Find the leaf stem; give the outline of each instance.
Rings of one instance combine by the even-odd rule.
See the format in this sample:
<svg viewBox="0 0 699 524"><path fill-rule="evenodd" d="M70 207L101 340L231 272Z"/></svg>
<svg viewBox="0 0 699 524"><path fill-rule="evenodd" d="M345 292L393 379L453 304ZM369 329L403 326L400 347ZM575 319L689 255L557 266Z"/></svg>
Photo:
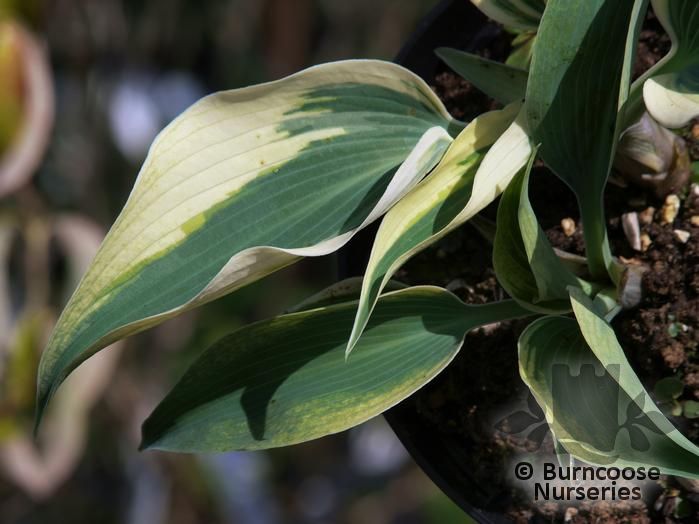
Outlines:
<svg viewBox="0 0 699 524"><path fill-rule="evenodd" d="M605 222L605 214L601 196L579 200L585 244L585 250L590 272L593 280L600 281L611 280L616 282L616 273L613 267L614 263L612 257Z"/></svg>
<svg viewBox="0 0 699 524"><path fill-rule="evenodd" d="M467 313L466 321L470 324L469 331L477 327L497 322L509 320L531 316L539 314L528 309L516 301L511 299L507 299L499 301L484 304L466 305Z"/></svg>

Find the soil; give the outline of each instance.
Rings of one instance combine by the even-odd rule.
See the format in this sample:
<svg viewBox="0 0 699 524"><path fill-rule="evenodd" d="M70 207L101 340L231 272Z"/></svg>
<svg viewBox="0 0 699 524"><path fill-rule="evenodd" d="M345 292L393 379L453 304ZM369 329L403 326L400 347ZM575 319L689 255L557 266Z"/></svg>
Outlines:
<svg viewBox="0 0 699 524"><path fill-rule="evenodd" d="M437 442L470 450L470 463L464 465L478 489L477 500L472 501L477 507L505 514L509 520L519 523L546 522L607 523L699 522L699 488L667 477L641 501L633 503L587 503L574 507L533 505L505 478L511 457L521 450L552 452L552 443L547 434L543 417L527 399L527 389L519 377L516 342L528 321L514 321L483 328L467 335L463 349L453 363L433 381L395 409L420 417L415 423L425 425L438 434ZM699 186L686 187L678 195L682 206L672 223L663 223L663 201L643 189L608 186L605 196L607 223L613 253L629 263L647 267L642 279L643 301L636 308L621 312L612 324L630 361L650 392L660 378L676 376L686 385L679 401L699 399L699 275L694 269L699 263ZM396 277L409 284L433 284L446 287L469 303L485 303L506 297L496 278L491 264L492 246L468 224L409 261ZM545 168L538 167L531 178L530 199L551 244L570 253L584 254L583 236L575 199L569 189ZM495 106L493 102L447 69L436 74L434 89L454 116L467 120ZM634 76L639 76L669 50L669 40L661 33L658 22L651 13L642 30ZM642 233L651 241L645 250L633 250L622 228L622 214L639 212ZM671 420L692 440L699 443L699 420L673 416ZM683 131L693 160L699 159L699 122ZM529 411L537 420L518 434L510 415L519 410ZM501 60L507 57L508 49L496 41L491 57ZM484 211L484 215L494 220L497 202ZM562 228L564 218L575 224L575 232ZM677 517L681 499L684 518Z"/></svg>

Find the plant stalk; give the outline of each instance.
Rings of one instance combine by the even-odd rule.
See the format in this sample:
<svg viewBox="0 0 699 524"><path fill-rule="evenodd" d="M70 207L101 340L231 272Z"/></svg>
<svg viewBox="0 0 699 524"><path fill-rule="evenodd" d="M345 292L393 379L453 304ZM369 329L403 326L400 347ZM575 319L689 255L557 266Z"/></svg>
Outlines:
<svg viewBox="0 0 699 524"><path fill-rule="evenodd" d="M584 204L580 202L581 217L585 243L586 257L588 261L589 270L593 280L599 282L611 280L616 283L617 279L617 273L614 266L605 223L605 214L601 195L597 198L588 199Z"/></svg>
<svg viewBox="0 0 699 524"><path fill-rule="evenodd" d="M469 330L474 328L492 323L526 317L538 314L527 309L514 300L510 299L506 299L500 301L483 304L471 304L465 305L468 312L467 316L467 320L470 325Z"/></svg>

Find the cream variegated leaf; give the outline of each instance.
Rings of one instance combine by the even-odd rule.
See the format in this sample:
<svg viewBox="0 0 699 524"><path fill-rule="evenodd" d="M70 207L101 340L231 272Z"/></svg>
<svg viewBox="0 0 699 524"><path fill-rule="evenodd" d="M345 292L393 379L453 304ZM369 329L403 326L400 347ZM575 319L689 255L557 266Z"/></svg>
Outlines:
<svg viewBox="0 0 699 524"><path fill-rule="evenodd" d="M411 257L466 222L493 201L527 162L531 149L528 137L520 123L518 114L521 104L515 103L500 111L489 112L476 118L455 140L440 163L431 174L386 214L378 231L365 275L356 318L347 349L348 354L361 336L381 291L394 273Z"/></svg>
<svg viewBox="0 0 699 524"><path fill-rule="evenodd" d="M337 250L357 231L384 213L438 163L462 124L453 120L426 84L414 74L397 65L381 61L357 60L316 66L276 82L213 94L197 102L160 133L152 147L126 204L62 316L41 362L39 380L39 412L65 377L86 358L113 341L149 327L245 285L304 256L318 256Z"/></svg>
<svg viewBox="0 0 699 524"><path fill-rule="evenodd" d="M694 70L687 70L679 73L659 75L649 79L643 84L643 94L648 112L662 125L670 129L683 127L693 119L699 117L699 66ZM695 74L697 78L690 76Z"/></svg>
<svg viewBox="0 0 699 524"><path fill-rule="evenodd" d="M643 85L643 99L649 113L661 124L670 128L676 128L684 126L699 115L699 37L699 3L695 0L652 0L654 11L671 38L672 44L670 52L637 82Z"/></svg>

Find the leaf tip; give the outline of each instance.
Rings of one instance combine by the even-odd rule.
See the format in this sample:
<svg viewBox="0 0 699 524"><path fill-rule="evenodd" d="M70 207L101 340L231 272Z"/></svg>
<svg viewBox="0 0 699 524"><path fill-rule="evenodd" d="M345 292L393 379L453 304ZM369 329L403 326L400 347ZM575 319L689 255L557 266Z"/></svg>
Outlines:
<svg viewBox="0 0 699 524"><path fill-rule="evenodd" d="M438 47L434 49L434 52L436 56L443 60L445 60L445 56L447 56L450 48L443 46L442 47Z"/></svg>
<svg viewBox="0 0 699 524"><path fill-rule="evenodd" d="M51 389L46 390L39 385L37 391L34 420L32 434L34 439L37 439L46 408L52 396Z"/></svg>
<svg viewBox="0 0 699 524"><path fill-rule="evenodd" d="M158 406L154 412L141 424L141 440L138 447L138 452L149 451L158 449L157 444L160 437L152 430L153 417L159 406Z"/></svg>
<svg viewBox="0 0 699 524"><path fill-rule="evenodd" d="M145 436L142 435L141 441L138 447L138 451L141 452L148 451L152 449L153 444L154 443L149 440L147 440Z"/></svg>
<svg viewBox="0 0 699 524"><path fill-rule="evenodd" d="M349 359L351 353L353 349L355 344L350 340L347 345L345 349L344 357L345 363L347 363Z"/></svg>
<svg viewBox="0 0 699 524"><path fill-rule="evenodd" d="M345 349L345 362L348 362L350 354L356 346L365 328L366 323L360 323L359 319L357 318L354 323L352 330Z"/></svg>

